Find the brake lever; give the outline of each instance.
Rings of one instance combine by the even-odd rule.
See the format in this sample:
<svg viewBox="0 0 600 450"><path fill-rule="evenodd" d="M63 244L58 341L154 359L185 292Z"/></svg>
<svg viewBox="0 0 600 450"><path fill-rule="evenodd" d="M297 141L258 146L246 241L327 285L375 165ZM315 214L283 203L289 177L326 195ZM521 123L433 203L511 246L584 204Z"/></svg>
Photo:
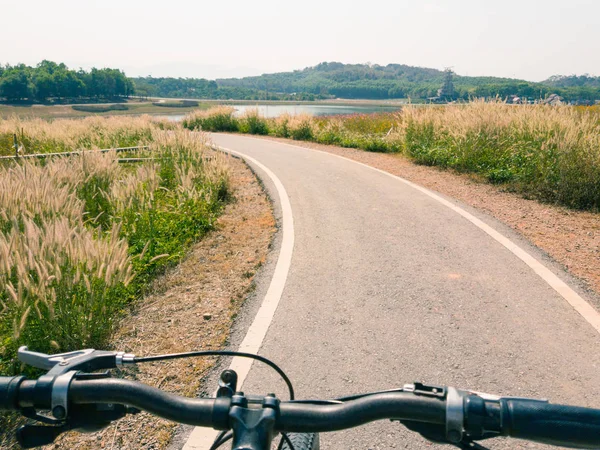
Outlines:
<svg viewBox="0 0 600 450"><path fill-rule="evenodd" d="M30 366L41 369L50 370L57 364L79 356L92 354L95 350L93 349L87 349L75 351L52 355L50 355L38 352L30 351L27 346L23 346L18 349L18 357L20 361Z"/></svg>
<svg viewBox="0 0 600 450"><path fill-rule="evenodd" d="M92 349L87 349L53 355L36 352L28 350L27 346L23 346L18 349L18 356L19 360L28 365L38 368L48 370L48 375L57 376L65 373L69 371L76 371L81 370L87 372L116 368L119 364L135 364L135 356L124 352L104 351Z"/></svg>

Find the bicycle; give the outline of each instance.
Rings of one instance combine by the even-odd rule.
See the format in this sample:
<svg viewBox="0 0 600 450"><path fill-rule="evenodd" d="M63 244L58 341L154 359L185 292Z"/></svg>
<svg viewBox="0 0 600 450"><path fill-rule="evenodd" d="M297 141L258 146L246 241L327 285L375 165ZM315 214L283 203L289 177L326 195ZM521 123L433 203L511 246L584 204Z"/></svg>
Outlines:
<svg viewBox="0 0 600 450"><path fill-rule="evenodd" d="M331 400L295 400L293 386L286 374L272 361L257 355L227 351L204 351L136 358L133 354L88 349L55 355L35 353L22 346L18 352L19 359L26 364L48 371L36 380L29 380L22 376L0 377L0 410L16 411L41 424L26 424L17 431L17 438L22 447L31 448L51 443L66 430L96 431L125 416L142 410L175 422L221 430L210 450L214 450L231 440L233 450L269 450L275 438L281 434L278 450L318 450L320 433L353 428L375 420L388 419L399 422L433 442L447 444L463 449L485 449L478 442L492 437L505 436L572 448L600 448L600 410L566 405L554 405L545 400L497 396L453 388L415 383L405 385L399 389L357 395ZM273 394L251 396L237 390L237 374L231 370L221 372L216 398L189 398L167 393L141 383L111 377L108 370L133 364L179 358L216 355L249 357L267 364L281 376L289 389L290 401L282 401Z"/></svg>

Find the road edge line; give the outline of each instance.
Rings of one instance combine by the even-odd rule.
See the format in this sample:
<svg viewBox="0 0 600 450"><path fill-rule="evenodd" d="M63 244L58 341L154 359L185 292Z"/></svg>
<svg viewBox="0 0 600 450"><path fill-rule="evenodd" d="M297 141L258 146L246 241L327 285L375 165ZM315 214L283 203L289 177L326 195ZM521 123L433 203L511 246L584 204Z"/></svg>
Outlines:
<svg viewBox="0 0 600 450"><path fill-rule="evenodd" d="M252 139L273 142L301 149L314 151L333 156L368 168L394 178L419 191L454 211L483 231L507 249L528 266L566 301L600 334L600 313L589 303L542 263L529 253L498 231L461 207L447 200L430 190L406 179L383 170L343 156L317 149L276 141L249 136L244 136Z"/></svg>
<svg viewBox="0 0 600 450"><path fill-rule="evenodd" d="M281 209L282 223L282 240L274 272L269 287L253 321L238 349L241 352L257 354L265 337L283 293L291 264L294 245L294 229L292 209L288 194L279 178L269 169L254 158L237 151L213 144L213 148L241 158L259 167L272 180L278 195ZM182 450L205 450L211 447L219 431L210 428L194 427ZM234 357L229 368L236 371L238 375L238 390L241 388L252 366L254 360L246 358Z"/></svg>

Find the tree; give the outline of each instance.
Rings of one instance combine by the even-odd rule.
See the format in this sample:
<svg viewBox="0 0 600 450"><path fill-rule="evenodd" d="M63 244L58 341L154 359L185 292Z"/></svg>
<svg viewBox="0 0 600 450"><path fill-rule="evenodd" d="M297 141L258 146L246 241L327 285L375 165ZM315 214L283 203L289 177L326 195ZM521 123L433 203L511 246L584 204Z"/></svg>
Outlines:
<svg viewBox="0 0 600 450"><path fill-rule="evenodd" d="M37 71L33 78L33 82L36 100L41 101L45 101L50 98L56 95L56 85L54 76L45 71Z"/></svg>
<svg viewBox="0 0 600 450"><path fill-rule="evenodd" d="M10 101L15 101L27 99L32 97L32 90L30 85L29 74L23 68L19 67L20 68L12 68L4 72L0 81L0 96L6 97Z"/></svg>
<svg viewBox="0 0 600 450"><path fill-rule="evenodd" d="M438 96L445 100L454 100L456 97L455 90L453 82L453 78L454 72L449 68L444 71L444 82L442 88L438 91Z"/></svg>

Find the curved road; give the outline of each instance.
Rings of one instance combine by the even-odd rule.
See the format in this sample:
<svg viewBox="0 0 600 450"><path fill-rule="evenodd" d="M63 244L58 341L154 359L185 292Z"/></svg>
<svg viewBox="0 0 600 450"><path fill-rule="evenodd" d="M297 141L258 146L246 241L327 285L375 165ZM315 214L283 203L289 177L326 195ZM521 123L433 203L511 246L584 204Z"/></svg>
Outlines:
<svg viewBox="0 0 600 450"><path fill-rule="evenodd" d="M396 387L417 380L505 395L544 397L560 402L600 407L600 334L553 288L513 253L456 212L414 188L387 175L327 153L240 136L214 134L212 138L216 144L251 157L272 171L281 181L290 199L295 239L290 268L281 299L259 353L279 363L294 382L298 398L331 397ZM322 435L322 449L438 448L396 423L380 422L357 429ZM258 393L276 392L285 398L282 383L269 371L255 364L244 385L244 391ZM472 211L542 262L544 255L494 220ZM522 441L488 440L490 448L547 448ZM554 273L578 289L567 274L545 262Z"/></svg>

